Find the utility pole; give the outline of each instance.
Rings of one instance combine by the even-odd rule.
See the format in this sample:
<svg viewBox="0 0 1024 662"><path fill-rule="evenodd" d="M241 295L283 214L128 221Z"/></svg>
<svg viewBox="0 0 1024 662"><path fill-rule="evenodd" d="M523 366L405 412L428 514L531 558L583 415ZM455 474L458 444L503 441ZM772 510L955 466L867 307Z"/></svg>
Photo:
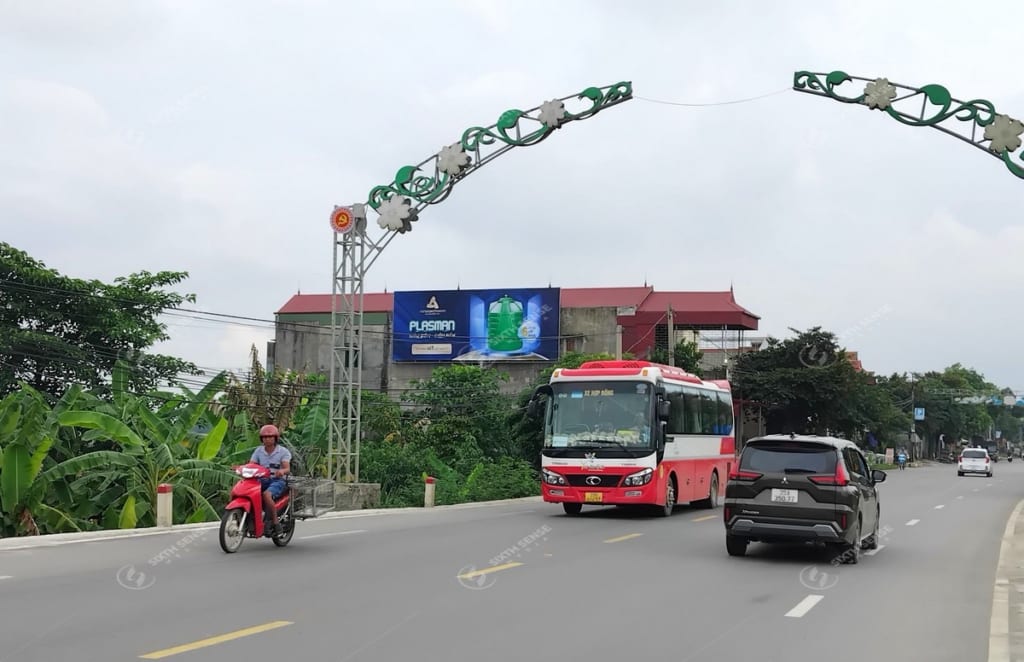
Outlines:
<svg viewBox="0 0 1024 662"><path fill-rule="evenodd" d="M668 345L669 365L674 367L676 364L674 352L675 348L674 317L671 305L669 304L667 313L668 327Z"/></svg>
<svg viewBox="0 0 1024 662"><path fill-rule="evenodd" d="M623 328L622 325L617 325L616 330L616 360L622 360L622 332Z"/></svg>

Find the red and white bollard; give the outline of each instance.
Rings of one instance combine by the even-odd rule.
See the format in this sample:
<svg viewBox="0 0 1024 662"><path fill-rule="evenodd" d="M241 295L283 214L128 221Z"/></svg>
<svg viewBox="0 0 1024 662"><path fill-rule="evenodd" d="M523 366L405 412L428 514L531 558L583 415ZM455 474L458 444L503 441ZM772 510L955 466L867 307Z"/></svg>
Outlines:
<svg viewBox="0 0 1024 662"><path fill-rule="evenodd" d="M157 489L156 518L157 527L171 527L173 522L173 485L164 483L159 485Z"/></svg>
<svg viewBox="0 0 1024 662"><path fill-rule="evenodd" d="M429 508L434 506L435 494L435 478L429 475L425 480L425 490L424 507Z"/></svg>

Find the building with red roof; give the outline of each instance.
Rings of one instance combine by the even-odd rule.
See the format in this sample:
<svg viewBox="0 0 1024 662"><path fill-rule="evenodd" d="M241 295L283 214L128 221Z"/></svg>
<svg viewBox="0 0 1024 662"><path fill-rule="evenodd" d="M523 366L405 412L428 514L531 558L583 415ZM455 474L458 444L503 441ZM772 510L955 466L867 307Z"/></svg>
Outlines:
<svg viewBox="0 0 1024 662"><path fill-rule="evenodd" d="M621 354L646 359L655 348L667 349L670 316L677 341L686 338L700 342L710 337L711 353L742 349L744 333L758 330L759 317L737 303L732 289L717 292L657 291L649 285L638 287L559 288L559 353L575 352ZM331 351L331 294L295 294L277 311L275 339L268 348L268 361L273 367L329 374ZM364 293L363 300L363 388L389 390L406 387L410 380L426 378L439 363L435 361L395 362L392 357L394 293ZM510 374L509 390L515 392L535 379L537 372L552 361L500 361L500 369Z"/></svg>

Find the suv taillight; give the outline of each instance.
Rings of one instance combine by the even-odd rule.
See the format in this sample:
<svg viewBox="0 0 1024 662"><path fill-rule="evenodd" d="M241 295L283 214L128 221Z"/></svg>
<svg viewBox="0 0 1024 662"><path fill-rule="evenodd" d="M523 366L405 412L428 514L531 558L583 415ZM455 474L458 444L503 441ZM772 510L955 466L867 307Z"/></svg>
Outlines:
<svg viewBox="0 0 1024 662"><path fill-rule="evenodd" d="M762 477L763 474L755 472L745 471L734 469L729 475L729 480L752 481L756 480Z"/></svg>
<svg viewBox="0 0 1024 662"><path fill-rule="evenodd" d="M837 460L835 472L833 475L827 475L809 476L808 479L812 482L819 485L846 486L849 481L849 477L841 460Z"/></svg>

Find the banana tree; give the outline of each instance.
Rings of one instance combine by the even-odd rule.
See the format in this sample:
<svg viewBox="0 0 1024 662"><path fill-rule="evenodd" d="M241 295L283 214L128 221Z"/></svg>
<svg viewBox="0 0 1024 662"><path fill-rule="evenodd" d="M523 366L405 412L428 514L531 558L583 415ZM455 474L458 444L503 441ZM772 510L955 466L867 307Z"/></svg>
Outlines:
<svg viewBox="0 0 1024 662"><path fill-rule="evenodd" d="M56 462L50 452L59 435L58 416L80 396L77 389L70 389L52 410L41 393L24 384L21 389L0 402L0 522L3 535L54 533L97 528L89 521L88 513L75 509L76 501L70 492L62 489L61 477L89 472L102 467L108 469L124 464L117 453L99 452L87 454ZM91 503L79 499L77 503Z"/></svg>
<svg viewBox="0 0 1024 662"><path fill-rule="evenodd" d="M235 476L216 460L229 427L227 421L219 416L210 431L200 434L195 433L196 425L203 419L214 396L223 389L227 379L227 373L220 373L199 392L170 397L154 412L147 397L133 395L124 389L123 366L115 368L112 389L114 407L123 420L106 411L65 411L59 418L60 425L89 430L82 438L108 440L120 448L124 463L115 470L98 470L79 477L70 487L74 493L91 492L101 495L103 509L102 522L105 527L130 528L155 524L155 501L158 484L167 483L175 485L175 522L209 521L219 516L211 500L221 497L235 482Z"/></svg>

